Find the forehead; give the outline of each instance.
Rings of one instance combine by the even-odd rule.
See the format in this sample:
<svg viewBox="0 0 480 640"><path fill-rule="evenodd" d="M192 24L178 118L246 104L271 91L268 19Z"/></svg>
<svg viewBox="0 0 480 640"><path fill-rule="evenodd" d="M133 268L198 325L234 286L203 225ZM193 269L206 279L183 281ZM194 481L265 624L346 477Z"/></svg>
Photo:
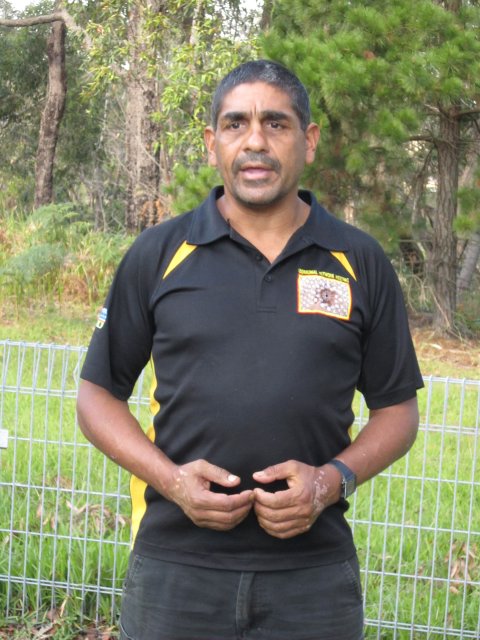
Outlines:
<svg viewBox="0 0 480 640"><path fill-rule="evenodd" d="M231 112L236 112L255 113L267 111L280 111L284 112L288 115L296 115L292 105L292 102L288 93L277 87L263 82L256 82L252 83L244 83L236 86L224 96L223 100L220 107L219 116Z"/></svg>

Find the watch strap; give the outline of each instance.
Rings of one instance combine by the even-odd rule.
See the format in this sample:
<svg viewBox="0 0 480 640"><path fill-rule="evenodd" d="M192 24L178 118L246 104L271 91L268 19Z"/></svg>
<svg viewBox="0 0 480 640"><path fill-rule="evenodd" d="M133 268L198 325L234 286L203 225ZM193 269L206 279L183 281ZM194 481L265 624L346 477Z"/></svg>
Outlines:
<svg viewBox="0 0 480 640"><path fill-rule="evenodd" d="M341 498L347 498L353 494L356 489L356 476L354 472L344 463L339 460L334 458L327 463L337 468L340 472L342 476L342 481Z"/></svg>

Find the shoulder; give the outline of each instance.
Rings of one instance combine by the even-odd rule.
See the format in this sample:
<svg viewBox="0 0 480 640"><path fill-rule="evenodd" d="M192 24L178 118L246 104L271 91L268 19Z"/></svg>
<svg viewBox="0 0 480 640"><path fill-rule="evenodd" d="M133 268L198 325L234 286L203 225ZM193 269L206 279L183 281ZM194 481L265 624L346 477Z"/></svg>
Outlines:
<svg viewBox="0 0 480 640"><path fill-rule="evenodd" d="M391 262L380 243L371 235L362 229L344 221L336 217L332 214L324 210L325 214L329 217L329 223L332 229L335 229L335 237L339 239L339 244L348 256L358 264L362 264L366 269L377 268L384 264L388 271L391 267Z"/></svg>
<svg viewBox="0 0 480 640"><path fill-rule="evenodd" d="M138 288L145 292L153 290L159 277L163 274L173 256L185 240L190 227L193 212L191 211L144 230L137 236L123 257L116 271L115 280Z"/></svg>
<svg viewBox="0 0 480 640"><path fill-rule="evenodd" d="M143 250L162 250L171 245L174 245L178 240L183 241L188 233L194 212L193 210L162 222L141 232L134 242L132 246L134 245Z"/></svg>
<svg viewBox="0 0 480 640"><path fill-rule="evenodd" d="M313 200L315 213L320 221L317 230L323 238L319 241L334 254L341 253L351 265L354 272L358 277L358 281L361 286L371 289L396 279L395 273L390 260L381 245L372 235L361 229L336 217Z"/></svg>
<svg viewBox="0 0 480 640"><path fill-rule="evenodd" d="M334 215L318 202L313 193L307 191L299 192L300 197L311 205L311 221L307 221L309 233L313 236L320 245L332 251L350 252L359 254L366 253L373 253L382 255L384 253L379 243L369 234L363 230L344 221Z"/></svg>
<svg viewBox="0 0 480 640"><path fill-rule="evenodd" d="M390 259L379 242L372 236L364 231L350 224L337 220L337 223L341 229L348 247L345 253L352 266L357 278L357 283L367 296L371 303L373 309L388 299L392 304L394 299L404 304L398 276Z"/></svg>
<svg viewBox="0 0 480 640"><path fill-rule="evenodd" d="M148 265L154 271L161 268L163 263L169 260L171 256L185 240L191 225L192 218L194 211L190 211L162 222L141 232L135 239L126 254L124 260L130 263L137 263L140 267Z"/></svg>
<svg viewBox="0 0 480 640"><path fill-rule="evenodd" d="M371 235L362 229L333 216L332 214L328 213L331 219L333 225L337 228L338 232L345 240L347 249L359 255L363 254L370 255L373 251L374 255L385 256L385 252L379 242Z"/></svg>

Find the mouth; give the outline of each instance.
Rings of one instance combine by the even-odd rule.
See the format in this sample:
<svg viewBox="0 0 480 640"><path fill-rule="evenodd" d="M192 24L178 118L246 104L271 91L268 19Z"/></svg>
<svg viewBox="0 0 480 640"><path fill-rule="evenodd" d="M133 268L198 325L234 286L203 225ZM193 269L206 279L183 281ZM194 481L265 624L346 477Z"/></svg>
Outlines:
<svg viewBox="0 0 480 640"><path fill-rule="evenodd" d="M237 158L233 165L233 171L235 175L239 174L247 181L263 181L271 179L272 175L280 172L280 163L274 158L270 158L265 154L247 153L241 158Z"/></svg>
<svg viewBox="0 0 480 640"><path fill-rule="evenodd" d="M256 165L249 164L241 166L240 170L241 175L248 180L262 180L268 178L274 172L272 168L268 166L262 165Z"/></svg>

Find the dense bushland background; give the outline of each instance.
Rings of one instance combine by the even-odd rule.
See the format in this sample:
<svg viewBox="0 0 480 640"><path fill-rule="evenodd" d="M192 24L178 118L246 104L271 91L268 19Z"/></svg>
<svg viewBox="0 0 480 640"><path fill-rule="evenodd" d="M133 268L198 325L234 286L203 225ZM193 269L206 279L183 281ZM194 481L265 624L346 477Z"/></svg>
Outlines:
<svg viewBox="0 0 480 640"><path fill-rule="evenodd" d="M83 305L88 312L102 301L113 267L134 236L143 228L194 206L219 179L205 164L202 130L209 117L209 99L218 79L239 62L258 57L270 57L292 67L310 91L314 119L322 125L322 136L316 163L305 172L303 181L334 214L370 232L380 240L399 272L410 310L440 334L475 336L479 332L480 180L480 39L480 8L474 0L401 0L350 2L264 0L254 7L235 0L219 4L208 0L151 0L87 2L76 0L34 2L20 15L7 0L0 0L0 279L3 321L34 315L35 319Z"/></svg>

